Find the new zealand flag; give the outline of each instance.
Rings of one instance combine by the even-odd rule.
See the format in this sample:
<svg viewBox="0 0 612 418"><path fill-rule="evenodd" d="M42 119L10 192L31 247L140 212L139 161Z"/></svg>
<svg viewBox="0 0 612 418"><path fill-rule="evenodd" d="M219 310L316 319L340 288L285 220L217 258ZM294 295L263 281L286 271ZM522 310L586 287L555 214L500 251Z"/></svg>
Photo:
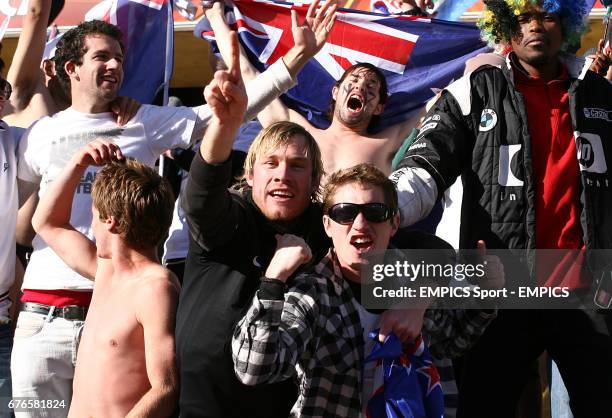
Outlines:
<svg viewBox="0 0 612 418"><path fill-rule="evenodd" d="M403 348L401 343L392 332L383 344L378 342L364 362L376 361L377 366L374 393L370 399L364 399L367 405L366 414L368 418L444 418L444 402L439 375L423 339L419 337L412 346ZM368 335L374 340L378 341L378 329Z"/></svg>
<svg viewBox="0 0 612 418"><path fill-rule="evenodd" d="M298 85L289 91L283 98L286 104L300 112L317 127L326 128L330 122L325 115L330 103L332 86L350 65L360 62L368 62L380 68L386 76L391 96L376 131L406 120L441 89L463 74L465 60L482 52L488 51L487 46L481 41L479 31L475 25L406 16L384 15L347 9L338 9L336 22L323 49L308 63L298 76ZM283 55L293 45L290 10L295 8L302 22L308 8L308 4L297 4L268 0L236 0L233 7L226 7L226 20L238 33L252 63L261 71ZM213 42L214 36L207 21L203 19L196 28L195 35Z"/></svg>

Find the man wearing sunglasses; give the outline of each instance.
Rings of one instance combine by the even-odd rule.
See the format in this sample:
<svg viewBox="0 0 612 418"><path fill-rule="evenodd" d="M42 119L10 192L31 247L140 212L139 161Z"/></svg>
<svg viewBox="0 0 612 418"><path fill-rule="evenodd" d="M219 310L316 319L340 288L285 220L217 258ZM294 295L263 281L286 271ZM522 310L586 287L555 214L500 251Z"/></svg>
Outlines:
<svg viewBox="0 0 612 418"><path fill-rule="evenodd" d="M332 239L333 247L317 265L296 277L291 276L304 264L311 260L310 248L302 238L288 234L278 238L278 248L265 273L265 277L246 314L239 323L232 341L235 373L243 383L251 385L281 381L297 375L299 380L299 398L292 411L294 416L308 417L323 416L358 417L374 392L374 367L363 366L364 355L370 351L374 343L368 336L369 332L381 326L382 311L368 311L361 304L362 269L370 262L366 256L386 250L400 223L396 191L392 182L379 170L368 164L361 164L330 175L323 191L323 222L326 233ZM482 332L494 315L483 311L449 310L428 310L423 331L432 349L440 358L462 353ZM421 233L414 233L415 248L448 249L440 239ZM500 278L491 273L500 273L492 267L487 270L488 278ZM496 281L487 280L484 286L495 286ZM406 335L399 334L400 339L406 341Z"/></svg>
<svg viewBox="0 0 612 418"><path fill-rule="evenodd" d="M361 268L365 261L364 256L373 251L386 249L399 224L395 189L386 176L372 166L364 164L330 176L323 193L324 227L334 246L314 269L292 280L288 280L301 265L311 261L310 246L300 237L288 234L278 238L278 247L265 272L265 277L246 314L239 323L232 341L235 373L243 383L250 385L286 380L295 375L298 367L299 397L292 410L292 415L304 417L326 416L355 417L361 414L361 371L364 341L360 314L352 300L351 281L359 287Z"/></svg>

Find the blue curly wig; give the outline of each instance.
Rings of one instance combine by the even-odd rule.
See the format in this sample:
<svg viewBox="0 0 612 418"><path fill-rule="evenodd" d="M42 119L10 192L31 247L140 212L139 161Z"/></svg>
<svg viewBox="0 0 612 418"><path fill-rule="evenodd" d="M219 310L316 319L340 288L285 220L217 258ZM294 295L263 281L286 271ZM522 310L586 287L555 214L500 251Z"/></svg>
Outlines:
<svg viewBox="0 0 612 418"><path fill-rule="evenodd" d="M509 44L513 33L517 32L519 25L516 17L531 6L540 5L546 12L558 14L560 18L564 37L563 49L578 42L587 25L586 19L589 13L585 0L484 0L486 7L483 17L479 22L483 38L493 44Z"/></svg>

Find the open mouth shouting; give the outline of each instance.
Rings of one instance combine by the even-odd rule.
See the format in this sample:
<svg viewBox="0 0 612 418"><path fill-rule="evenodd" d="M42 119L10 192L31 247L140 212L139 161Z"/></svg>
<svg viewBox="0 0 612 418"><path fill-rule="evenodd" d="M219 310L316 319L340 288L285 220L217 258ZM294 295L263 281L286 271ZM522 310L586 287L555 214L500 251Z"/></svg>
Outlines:
<svg viewBox="0 0 612 418"><path fill-rule="evenodd" d="M354 93L349 96L349 97L347 101L347 107L350 112L354 113L358 113L362 111L364 106L364 100L362 96L358 94Z"/></svg>
<svg viewBox="0 0 612 418"><path fill-rule="evenodd" d="M359 253L365 253L371 250L374 244L374 239L370 235L362 234L358 234L360 235L355 235L351 237L350 241L350 245Z"/></svg>

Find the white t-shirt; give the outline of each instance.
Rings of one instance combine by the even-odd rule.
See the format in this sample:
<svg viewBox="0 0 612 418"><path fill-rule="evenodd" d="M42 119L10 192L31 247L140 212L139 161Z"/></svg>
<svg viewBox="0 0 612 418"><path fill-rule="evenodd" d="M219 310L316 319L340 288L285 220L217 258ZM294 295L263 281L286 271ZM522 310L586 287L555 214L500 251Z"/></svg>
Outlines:
<svg viewBox="0 0 612 418"><path fill-rule="evenodd" d="M8 292L15 278L15 266L16 258L15 233L18 204L18 199L16 179L17 173L17 144L6 123L0 120L0 223L1 227L0 240L0 323L8 322L8 311L11 303L8 297Z"/></svg>
<svg viewBox="0 0 612 418"><path fill-rule="evenodd" d="M181 181L179 196L176 200L174 207L172 223L169 229L168 237L164 244L164 253L162 259L163 263L169 260L186 258L188 250L189 242L188 228L182 203L184 198L184 192L188 177L188 172L180 169Z"/></svg>
<svg viewBox="0 0 612 418"><path fill-rule="evenodd" d="M133 119L124 126L117 125L112 113L85 114L69 108L50 117L42 118L27 131L20 142L18 178L33 183L40 183L39 197L44 195L48 185L59 173L76 151L86 144L99 137L110 140L119 145L124 155L133 158L152 167L160 154L171 148L185 148L189 147L194 129L201 130L201 126L195 127L196 121L202 121L202 116L198 112L206 112L206 108L164 107L143 105ZM37 234L33 241L34 250L24 278L23 289L51 289L92 290L93 282L81 276L68 267L46 244ZM83 175L77 188L72 207L71 225L84 234L93 239L91 231L92 212L91 187L98 167L89 167Z"/></svg>

